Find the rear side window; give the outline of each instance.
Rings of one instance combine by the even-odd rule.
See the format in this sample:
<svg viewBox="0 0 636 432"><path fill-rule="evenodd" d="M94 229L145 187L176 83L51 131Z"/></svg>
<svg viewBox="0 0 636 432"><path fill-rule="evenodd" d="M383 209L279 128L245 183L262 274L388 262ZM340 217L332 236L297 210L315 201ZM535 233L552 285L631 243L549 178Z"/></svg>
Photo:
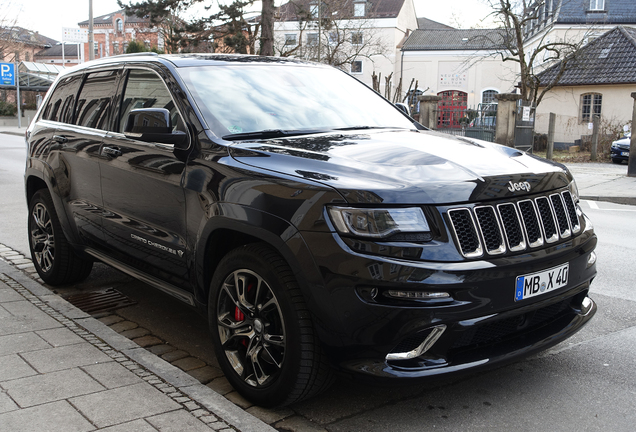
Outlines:
<svg viewBox="0 0 636 432"><path fill-rule="evenodd" d="M66 123L72 123L76 98L82 79L82 75L79 75L65 78L60 81L50 97L42 115L42 119Z"/></svg>
<svg viewBox="0 0 636 432"><path fill-rule="evenodd" d="M109 116L117 79L117 71L106 71L88 74L79 96L77 104L77 109L76 124L80 126L104 130L108 129Z"/></svg>
<svg viewBox="0 0 636 432"><path fill-rule="evenodd" d="M163 81L156 73L146 70L130 70L124 94L119 122L119 132L123 134L128 116L131 110L143 108L164 108L168 110L172 121L173 129L176 130L186 131L184 124L172 99L169 91Z"/></svg>

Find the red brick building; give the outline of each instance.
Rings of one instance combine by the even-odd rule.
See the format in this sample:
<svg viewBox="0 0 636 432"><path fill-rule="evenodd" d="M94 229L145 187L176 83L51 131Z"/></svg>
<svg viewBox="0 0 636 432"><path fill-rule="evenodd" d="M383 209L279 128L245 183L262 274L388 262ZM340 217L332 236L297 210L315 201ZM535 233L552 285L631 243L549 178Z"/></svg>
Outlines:
<svg viewBox="0 0 636 432"><path fill-rule="evenodd" d="M155 47L161 50L165 47L162 33L157 27L153 27L148 18L141 18L134 15L129 16L125 14L123 9L115 12L97 17L93 18L93 26L95 59L125 53L127 47L130 41L136 40L145 44L148 49ZM83 58L86 62L89 58L88 44L83 44L84 48ZM89 24L88 20L78 23L80 28L88 28Z"/></svg>

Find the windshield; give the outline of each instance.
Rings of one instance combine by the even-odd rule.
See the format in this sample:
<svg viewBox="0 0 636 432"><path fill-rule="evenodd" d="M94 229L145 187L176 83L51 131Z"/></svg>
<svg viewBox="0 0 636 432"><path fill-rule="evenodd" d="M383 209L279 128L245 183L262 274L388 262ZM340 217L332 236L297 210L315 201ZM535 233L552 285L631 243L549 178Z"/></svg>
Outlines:
<svg viewBox="0 0 636 432"><path fill-rule="evenodd" d="M414 129L413 123L373 91L353 78L334 68L289 64L234 64L228 65L180 68L179 72L191 92L211 129L218 135L223 137L254 132L278 130L288 132L308 130L321 131L346 128L369 127L390 127Z"/></svg>

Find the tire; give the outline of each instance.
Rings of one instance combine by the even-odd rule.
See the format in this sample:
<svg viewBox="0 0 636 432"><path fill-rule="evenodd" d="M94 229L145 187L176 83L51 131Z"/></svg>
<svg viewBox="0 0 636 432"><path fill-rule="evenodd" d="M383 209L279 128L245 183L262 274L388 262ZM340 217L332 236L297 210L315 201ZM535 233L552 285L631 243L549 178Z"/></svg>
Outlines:
<svg viewBox="0 0 636 432"><path fill-rule="evenodd" d="M618 159L616 159L612 158L612 162L616 164L621 164L622 162L622 160Z"/></svg>
<svg viewBox="0 0 636 432"><path fill-rule="evenodd" d="M74 283L85 279L90 273L94 262L80 258L74 253L63 232L50 195L49 191L45 189L40 189L33 196L29 204L28 228L29 232L29 246L34 265L38 273L44 282L50 285L61 285Z"/></svg>
<svg viewBox="0 0 636 432"><path fill-rule="evenodd" d="M237 248L226 255L218 265L212 280L208 305L210 328L218 361L228 380L241 395L256 404L265 407L282 406L314 396L329 387L333 380L333 373L314 333L310 315L291 270L283 258L266 244L252 244Z"/></svg>

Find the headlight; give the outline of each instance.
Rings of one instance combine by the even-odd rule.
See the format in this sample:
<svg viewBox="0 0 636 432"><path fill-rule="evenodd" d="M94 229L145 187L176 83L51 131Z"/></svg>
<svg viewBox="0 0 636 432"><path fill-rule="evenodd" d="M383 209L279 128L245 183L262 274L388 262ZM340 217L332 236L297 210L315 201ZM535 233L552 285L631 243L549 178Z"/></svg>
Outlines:
<svg viewBox="0 0 636 432"><path fill-rule="evenodd" d="M611 148L616 149L618 149L618 144L617 142L613 142L611 145Z"/></svg>
<svg viewBox="0 0 636 432"><path fill-rule="evenodd" d="M575 204L579 202L579 192L575 180L573 180L569 183L568 188L572 196L573 200Z"/></svg>
<svg viewBox="0 0 636 432"><path fill-rule="evenodd" d="M342 207L329 207L328 212L337 230L341 234L372 238L385 238L398 233L416 232L418 233L429 232L430 229L423 212L421 208L403 208L377 209Z"/></svg>

